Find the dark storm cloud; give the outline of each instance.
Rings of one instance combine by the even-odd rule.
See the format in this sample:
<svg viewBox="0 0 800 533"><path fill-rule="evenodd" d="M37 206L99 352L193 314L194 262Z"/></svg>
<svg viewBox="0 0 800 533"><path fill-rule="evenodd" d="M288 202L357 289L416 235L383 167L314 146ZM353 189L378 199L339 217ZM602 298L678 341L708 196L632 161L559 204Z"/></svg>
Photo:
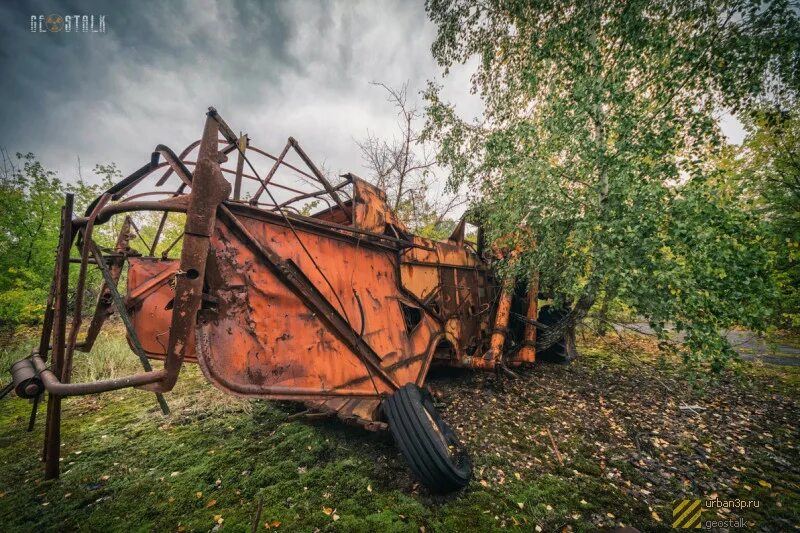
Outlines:
<svg viewBox="0 0 800 533"><path fill-rule="evenodd" d="M365 136L367 130L391 136L395 117L382 92L368 83L376 79L395 86L409 80L411 89L418 90L438 73L429 51L435 31L426 19L422 4L397 1L358 3L344 0L337 2L105 2L31 2L0 6L0 98L0 144L10 151L33 152L68 180L76 177L77 157L81 158L85 178L94 164L116 161L125 173L139 167L157 143L167 144L178 150L199 136L206 107L214 104L235 129L247 131L259 145L276 152L290 134L298 138L316 160L332 170L363 170L354 139ZM30 16L49 13L106 15L106 33L30 33ZM459 71L448 83L450 94L463 100L468 114L476 114L476 102L467 96L467 70Z"/></svg>

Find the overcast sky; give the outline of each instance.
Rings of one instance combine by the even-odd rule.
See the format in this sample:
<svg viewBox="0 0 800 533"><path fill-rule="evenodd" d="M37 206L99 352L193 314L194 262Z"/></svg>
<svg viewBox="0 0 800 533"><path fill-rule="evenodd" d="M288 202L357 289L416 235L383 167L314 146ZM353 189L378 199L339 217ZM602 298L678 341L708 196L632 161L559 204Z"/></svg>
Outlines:
<svg viewBox="0 0 800 533"><path fill-rule="evenodd" d="M422 1L284 1L225 2L198 1L76 2L6 2L0 6L0 144L12 153L34 151L44 164L72 181L77 175L77 159L80 155L84 178L90 178L95 163L116 162L126 175L146 162L157 143L167 144L177 152L200 136L206 108L213 104L234 130L248 132L256 146L278 153L289 135L295 136L313 159L333 172L365 173L355 139L363 138L368 131L387 137L395 133L395 115L382 90L370 85L371 80L397 86L407 81L416 98L428 79L444 83L444 96L455 103L465 119L480 114L480 102L469 94L469 68L458 68L443 80L429 52L436 30L427 20ZM106 15L106 33L30 32L30 16L53 13L64 15ZM741 139L741 127L730 121L722 127L735 142Z"/></svg>

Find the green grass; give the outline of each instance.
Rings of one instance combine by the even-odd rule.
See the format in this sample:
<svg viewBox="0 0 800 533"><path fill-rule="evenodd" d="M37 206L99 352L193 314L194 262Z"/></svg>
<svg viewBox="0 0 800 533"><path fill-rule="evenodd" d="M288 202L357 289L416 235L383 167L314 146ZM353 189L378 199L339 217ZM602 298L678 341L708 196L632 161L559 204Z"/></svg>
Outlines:
<svg viewBox="0 0 800 533"><path fill-rule="evenodd" d="M124 329L120 322L111 322L102 330L96 341L91 353L75 352L72 382L89 381L119 376L141 370L141 363L131 351L124 335ZM33 348L38 347L38 330L31 328L19 328L15 330L6 332L0 339L0 368L4 372L16 361L28 356Z"/></svg>
<svg viewBox="0 0 800 533"><path fill-rule="evenodd" d="M265 524L280 531L466 531L505 528L584 531L628 523L647 531L668 531L669 501L683 490L679 477L652 489L650 498L637 491L649 481L628 459L631 443L619 444L600 413L588 388L593 376L614 380L641 372L619 356L593 346L584 350L585 357L572 367L540 366L510 387L526 387L520 391L482 388L483 374L468 374L437 387L471 403L443 405L447 419L468 421L462 431L472 451L476 475L466 490L451 496L433 496L415 482L388 436L370 433L332 420L312 423L290 418L301 408L292 403L244 401L224 394L206 383L196 366L185 366L176 390L166 396L173 414L164 418L150 393L128 390L64 401L61 479L44 482L40 457L43 436L44 408L34 432L26 433L30 403L11 397L0 402L0 523L5 531L248 531L259 504L263 505L257 531L266 531ZM746 517L758 524L769 524L770 514L797 524L796 482L788 481L779 489L780 468L765 472L768 457L755 456L739 466L759 469L744 472L742 479L766 505ZM95 362L76 361L76 379L95 379L137 369L138 363L117 331L98 340ZM763 387L768 393L790 393L797 374L785 379L749 365L733 386ZM625 421L630 412L617 402L614 391L603 389L604 406L625 428L652 423L647 419ZM556 462L549 440L539 432L552 427L564 457L564 466ZM2 350L2 364L25 355L25 346ZM796 443L796 437L777 427L772 438ZM674 445L676 461L692 447L682 440ZM716 483L715 474L698 468L695 479ZM773 481L775 488L763 488L757 483L761 477ZM669 365L658 371L667 378L678 370ZM722 438L710 434L702 440L713 444ZM598 441L609 449L598 454Z"/></svg>

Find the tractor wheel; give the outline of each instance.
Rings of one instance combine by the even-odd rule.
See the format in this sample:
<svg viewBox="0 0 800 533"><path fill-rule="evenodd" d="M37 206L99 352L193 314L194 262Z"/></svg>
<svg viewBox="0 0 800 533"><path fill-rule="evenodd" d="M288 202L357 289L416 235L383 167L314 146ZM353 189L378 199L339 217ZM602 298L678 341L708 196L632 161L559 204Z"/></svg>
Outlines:
<svg viewBox="0 0 800 533"><path fill-rule="evenodd" d="M570 359L567 347L567 338L561 337L558 341L548 348L541 351L537 351L536 358L543 361L563 364L568 363ZM550 326L558 323L568 311L547 305L542 307L539 311L537 320L546 326Z"/></svg>
<svg viewBox="0 0 800 533"><path fill-rule="evenodd" d="M472 465L465 449L452 430L441 418L434 406L432 398L429 393L410 382L383 401L383 410L388 420L389 428L399 448L411 469L419 480L433 492L450 492L464 487L471 479Z"/></svg>

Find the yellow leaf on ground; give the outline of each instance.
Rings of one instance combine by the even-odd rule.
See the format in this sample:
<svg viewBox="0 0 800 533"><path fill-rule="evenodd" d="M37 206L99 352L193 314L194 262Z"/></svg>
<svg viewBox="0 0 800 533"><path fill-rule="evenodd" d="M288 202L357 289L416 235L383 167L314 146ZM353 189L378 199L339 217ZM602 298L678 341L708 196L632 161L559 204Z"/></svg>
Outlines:
<svg viewBox="0 0 800 533"><path fill-rule="evenodd" d="M202 498L203 494L201 491L197 491L199 492L196 492L196 498Z"/></svg>
<svg viewBox="0 0 800 533"><path fill-rule="evenodd" d="M215 504L216 506L217 501L216 499L212 499L206 504L206 508L209 508L214 506Z"/></svg>
<svg viewBox="0 0 800 533"><path fill-rule="evenodd" d="M517 504L520 509L524 509L524 503L522 502L517 502Z"/></svg>
<svg viewBox="0 0 800 533"><path fill-rule="evenodd" d="M662 520L658 513L654 511L651 512L651 516L655 521L659 522L662 522Z"/></svg>
<svg viewBox="0 0 800 533"><path fill-rule="evenodd" d="M333 511L333 509L329 507L323 507L322 510L326 515L331 515Z"/></svg>
<svg viewBox="0 0 800 533"><path fill-rule="evenodd" d="M758 483L763 487L767 488L771 488L772 486L770 483L764 480L759 480Z"/></svg>

